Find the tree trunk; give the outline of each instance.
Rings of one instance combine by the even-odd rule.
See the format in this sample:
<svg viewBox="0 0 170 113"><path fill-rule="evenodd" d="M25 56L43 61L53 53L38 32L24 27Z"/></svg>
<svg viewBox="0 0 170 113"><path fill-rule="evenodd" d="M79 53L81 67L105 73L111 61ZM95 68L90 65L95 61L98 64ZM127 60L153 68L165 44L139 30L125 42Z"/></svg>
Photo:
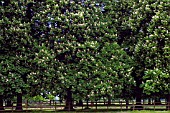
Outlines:
<svg viewBox="0 0 170 113"><path fill-rule="evenodd" d="M166 97L167 101L167 105L166 109L169 110L170 110L170 95L169 93Z"/></svg>
<svg viewBox="0 0 170 113"><path fill-rule="evenodd" d="M136 93L136 104L135 109L142 110L140 109L144 109L143 108L141 104L141 101L142 89L138 86L137 85L136 91L135 95Z"/></svg>
<svg viewBox="0 0 170 113"><path fill-rule="evenodd" d="M126 102L126 110L128 110L129 101L127 99Z"/></svg>
<svg viewBox="0 0 170 113"><path fill-rule="evenodd" d="M142 108L143 110L143 107L139 105L141 105L142 92L142 88L141 90L140 86L142 83L142 81L140 77L136 80L136 88L135 92L136 98L136 104L135 109L141 110Z"/></svg>
<svg viewBox="0 0 170 113"><path fill-rule="evenodd" d="M89 104L89 100L87 96L86 105L85 109L90 109L89 106L88 102Z"/></svg>
<svg viewBox="0 0 170 113"><path fill-rule="evenodd" d="M64 110L69 111L75 110L73 108L73 104L72 95L71 88L68 88L67 91L66 101L66 105L64 109Z"/></svg>
<svg viewBox="0 0 170 113"><path fill-rule="evenodd" d="M12 107L12 101L11 100L7 100L7 105L5 106L9 107Z"/></svg>
<svg viewBox="0 0 170 113"><path fill-rule="evenodd" d="M151 98L148 98L148 104L151 105Z"/></svg>
<svg viewBox="0 0 170 113"><path fill-rule="evenodd" d="M23 110L22 107L22 93L18 93L17 96L17 103L16 110Z"/></svg>
<svg viewBox="0 0 170 113"><path fill-rule="evenodd" d="M155 98L155 105L161 105L161 103L160 98Z"/></svg>
<svg viewBox="0 0 170 113"><path fill-rule="evenodd" d="M111 105L111 96L109 94L108 99L108 105Z"/></svg>
<svg viewBox="0 0 170 113"><path fill-rule="evenodd" d="M4 110L3 102L3 98L1 94L0 96L0 110Z"/></svg>
<svg viewBox="0 0 170 113"><path fill-rule="evenodd" d="M80 100L75 104L79 106L83 106L83 102L84 101Z"/></svg>
<svg viewBox="0 0 170 113"><path fill-rule="evenodd" d="M134 78L136 82L136 87L134 93L135 91L136 103L135 109L136 109L140 110L144 108L141 106L141 104L142 92L142 88L140 88L140 86L142 83L142 76L144 75L144 71L143 71L140 73L136 72L136 70L140 69L138 68L137 68L133 70L132 75Z"/></svg>
<svg viewBox="0 0 170 113"><path fill-rule="evenodd" d="M139 78L137 81L136 79L136 88L135 92L136 98L136 105L141 105L141 100L142 88L141 90L140 86L142 82Z"/></svg>
<svg viewBox="0 0 170 113"><path fill-rule="evenodd" d="M50 107L52 105L51 102L52 100L50 98Z"/></svg>
<svg viewBox="0 0 170 113"><path fill-rule="evenodd" d="M59 102L62 103L63 102L62 99L63 101L61 94L59 96Z"/></svg>

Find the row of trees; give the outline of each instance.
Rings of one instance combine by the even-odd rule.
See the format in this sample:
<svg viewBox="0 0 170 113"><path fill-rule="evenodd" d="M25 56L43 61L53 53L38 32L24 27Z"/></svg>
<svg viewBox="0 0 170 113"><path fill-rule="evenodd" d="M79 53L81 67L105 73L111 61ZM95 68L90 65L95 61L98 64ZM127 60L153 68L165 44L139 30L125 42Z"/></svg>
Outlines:
<svg viewBox="0 0 170 113"><path fill-rule="evenodd" d="M97 0L93 1L83 0L56 0L36 1L26 0L14 1L7 0L1 1L0 8L0 71L0 110L4 109L3 104L4 99L10 100L17 95L17 105L16 109L22 109L22 96L34 96L44 92L52 92L61 95L66 101L66 105L65 109L73 109L72 100L98 100L102 97L105 97L109 100L116 98L122 98L126 100L136 98L137 104L141 104L141 98L160 97L166 98L170 103L170 66L168 65L170 62L169 52L170 8L169 0L150 0L146 1L126 0Z"/></svg>

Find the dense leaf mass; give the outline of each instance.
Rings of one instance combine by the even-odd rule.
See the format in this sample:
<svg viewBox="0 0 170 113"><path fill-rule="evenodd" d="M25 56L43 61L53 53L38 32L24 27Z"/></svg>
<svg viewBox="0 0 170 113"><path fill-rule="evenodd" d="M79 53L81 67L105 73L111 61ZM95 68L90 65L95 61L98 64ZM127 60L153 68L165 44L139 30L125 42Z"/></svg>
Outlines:
<svg viewBox="0 0 170 113"><path fill-rule="evenodd" d="M43 93L50 92L54 95L59 95L66 100L66 109L71 100L90 100L94 101L104 98L110 99L121 98L126 100L135 98L138 103L142 97L151 96L161 96L165 97L170 91L170 77L169 73L170 67L169 47L170 27L170 4L169 0L138 0L96 0L92 1L88 0L33 0L35 1L27 0L14 1L6 0L0 2L0 95L3 99L12 98L17 94L21 93L27 96L35 96Z"/></svg>

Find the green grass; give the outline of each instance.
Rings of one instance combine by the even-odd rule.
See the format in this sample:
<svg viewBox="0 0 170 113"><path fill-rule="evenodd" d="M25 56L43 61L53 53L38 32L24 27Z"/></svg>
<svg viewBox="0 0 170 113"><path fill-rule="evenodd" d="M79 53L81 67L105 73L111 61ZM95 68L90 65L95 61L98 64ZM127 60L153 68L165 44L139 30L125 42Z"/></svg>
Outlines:
<svg viewBox="0 0 170 113"><path fill-rule="evenodd" d="M58 113L170 113L170 112L166 111L135 111L127 112L123 111L125 112L55 112ZM50 113L48 112L31 112L34 113ZM53 113L54 113L54 112L53 111Z"/></svg>
<svg viewBox="0 0 170 113"><path fill-rule="evenodd" d="M170 113L170 111L147 111L144 110L140 111L116 111L102 112L73 112L59 111L55 112L53 111L54 112L44 111L40 111L26 112L18 112L19 113ZM16 112L14 112L14 113L18 113ZM7 111L6 113L8 113ZM11 112L10 111L10 113L11 113Z"/></svg>
<svg viewBox="0 0 170 113"><path fill-rule="evenodd" d="M111 111L107 112L106 110L106 112L102 111L104 112L97 111L99 112L92 111L94 112L87 112L89 111L85 112L73 112L59 111L56 112L52 111L54 112L44 111L38 111L28 112L27 113L170 113L170 111L144 111L146 110L139 111L135 110L137 111ZM22 112L20 112L18 113L22 113ZM26 112L23 112L24 113L26 113ZM15 111L14 113L16 113Z"/></svg>
<svg viewBox="0 0 170 113"><path fill-rule="evenodd" d="M130 112L124 112L127 113L170 113L170 111L132 111ZM122 113L123 113L123 112L122 111Z"/></svg>

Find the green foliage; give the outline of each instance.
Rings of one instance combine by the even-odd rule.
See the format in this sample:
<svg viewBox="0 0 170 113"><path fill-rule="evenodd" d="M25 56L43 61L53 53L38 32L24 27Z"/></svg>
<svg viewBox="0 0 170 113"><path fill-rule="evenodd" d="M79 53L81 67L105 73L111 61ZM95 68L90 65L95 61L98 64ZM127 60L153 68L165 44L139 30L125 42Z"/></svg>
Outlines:
<svg viewBox="0 0 170 113"><path fill-rule="evenodd" d="M161 94L163 95L168 93L169 91L169 69L169 59L167 56L168 51L170 51L166 49L169 47L169 26L166 24L170 22L169 10L170 6L168 1L158 1L150 0L152 1L147 1L143 2L141 1L133 6L133 14L131 18L129 20L129 24L131 28L135 33L135 41L138 41L137 42L134 48L134 57L135 57L138 64L137 64L141 70L146 73L142 77L143 79L143 83L145 84L141 84L141 87L144 88L144 92L147 94L151 95L156 94Z"/></svg>
<svg viewBox="0 0 170 113"><path fill-rule="evenodd" d="M157 92L162 92L163 95L168 93L169 75L168 76L169 70L169 49L168 51L169 45L169 28L168 24L170 19L169 12L170 6L168 0L162 1L157 1L153 0L147 1L140 1L130 0L128 1L106 1L106 6L108 10L105 15L106 16L105 21L106 19L108 23L112 23L108 27L112 29L116 29L116 36L117 36L116 40L122 49L123 48L133 62L130 69L131 77L130 79L125 81L124 84L123 97L132 96L134 89L139 89L144 90L140 93L155 94L160 94ZM147 73L150 69L154 71L157 70L161 70L162 74L156 74L154 77ZM136 88L131 84L135 82L136 84ZM158 83L154 83L154 79L160 82ZM136 90L137 93L140 90ZM130 82L126 81L133 80ZM122 68L118 66L117 68ZM165 78L165 74L166 76L168 78ZM162 90L165 88L167 90ZM130 88L126 86L130 86Z"/></svg>
<svg viewBox="0 0 170 113"><path fill-rule="evenodd" d="M61 94L64 98L66 95L66 90L70 87L75 100L84 99L89 99L93 100L111 96L113 98L120 96L125 99L132 98L132 94L134 93L134 87L143 88L143 92L149 95L157 93L161 91L165 94L169 92L170 88L169 83L169 69L169 39L170 19L169 12L170 6L168 0L159 1L151 0L147 1L125 0L116 0L84 1L83 3L74 1L70 2L67 0L53 1L55 0L38 1L30 5L32 1L12 1L6 6L0 6L0 14L2 18L0 21L0 79L0 94L5 94L5 97L21 92L33 96L37 95L45 91L55 91L56 94ZM105 4L105 11L101 12L101 8L96 6L97 2ZM38 100L42 100L41 95L34 97ZM26 13L33 11L32 15ZM49 98L53 98L51 94Z"/></svg>
<svg viewBox="0 0 170 113"><path fill-rule="evenodd" d="M165 93L166 92L164 91L169 92L170 86L169 81L169 77L170 77L169 73L163 72L163 71L159 69L155 69L153 70L147 70L145 73L144 80L146 80L145 84L143 84L144 90L146 93L147 94L149 95L154 93L163 92Z"/></svg>
<svg viewBox="0 0 170 113"><path fill-rule="evenodd" d="M53 100L54 100L55 96L51 94L49 94L47 95L48 99Z"/></svg>
<svg viewBox="0 0 170 113"><path fill-rule="evenodd" d="M22 93L24 94L28 92L31 85L27 83L27 76L33 69L34 71L34 66L32 65L33 61L34 54L36 46L36 42L30 37L30 23L25 22L24 15L25 17L25 11L24 7L20 7L18 1L14 1L8 2L10 1L5 1L6 6L0 6L1 17L2 17L0 21L0 37L2 37L0 41L0 65L1 69L0 72L0 77L1 77L0 81L3 87L1 88L3 91L4 97L7 97L16 95L16 93ZM27 4L23 1L21 1L23 6Z"/></svg>
<svg viewBox="0 0 170 113"><path fill-rule="evenodd" d="M45 100L42 95L38 95L36 96L35 96L31 99L36 102L43 101Z"/></svg>

